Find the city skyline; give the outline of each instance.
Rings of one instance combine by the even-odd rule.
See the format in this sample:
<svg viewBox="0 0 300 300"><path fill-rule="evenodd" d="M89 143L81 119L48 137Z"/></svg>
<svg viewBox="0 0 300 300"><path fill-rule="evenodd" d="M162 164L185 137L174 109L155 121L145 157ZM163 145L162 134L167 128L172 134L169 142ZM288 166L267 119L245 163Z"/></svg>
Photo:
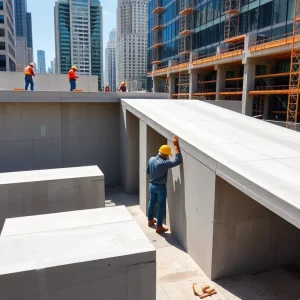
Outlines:
<svg viewBox="0 0 300 300"><path fill-rule="evenodd" d="M47 67L50 67L50 63L55 56L55 49L54 26L54 17L52 12L55 5L56 0L37 1L35 0L27 0L27 11L32 12L33 32L34 49L44 49L46 52L46 61ZM107 41L109 40L109 34L112 28L116 27L116 14L117 0L101 0L101 5L103 8L103 53L104 53ZM49 11L49 14L43 14L42 11Z"/></svg>
<svg viewBox="0 0 300 300"><path fill-rule="evenodd" d="M78 74L87 75L98 75L99 90L103 84L103 72L102 19L102 8L99 0L89 0L84 3L80 3L75 0L58 0L55 5L54 11L55 27L56 67L57 73L63 74L67 74L72 65L76 65L78 69Z"/></svg>

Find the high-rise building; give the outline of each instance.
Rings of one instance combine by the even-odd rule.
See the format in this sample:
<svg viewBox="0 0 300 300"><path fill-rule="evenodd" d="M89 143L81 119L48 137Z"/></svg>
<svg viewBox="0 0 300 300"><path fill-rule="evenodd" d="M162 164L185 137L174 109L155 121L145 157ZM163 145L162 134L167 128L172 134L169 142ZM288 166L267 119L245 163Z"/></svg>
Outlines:
<svg viewBox="0 0 300 300"><path fill-rule="evenodd" d="M27 12L26 14L27 30L27 47L28 59L28 63L32 62L34 61L33 48L32 28L32 18L31 13Z"/></svg>
<svg viewBox="0 0 300 300"><path fill-rule="evenodd" d="M103 60L102 25L102 7L99 0L57 0L54 10L55 26L56 61L56 73L66 74L73 64L78 67L78 74L87 75L98 75L98 80L99 90L103 83Z"/></svg>
<svg viewBox="0 0 300 300"><path fill-rule="evenodd" d="M27 0L14 0L14 12L15 18L16 40L16 53L17 71L18 71L22 72L24 68L28 63L27 37Z"/></svg>
<svg viewBox="0 0 300 300"><path fill-rule="evenodd" d="M37 55L38 69L39 73L46 73L46 66L45 51L43 50L37 50Z"/></svg>
<svg viewBox="0 0 300 300"><path fill-rule="evenodd" d="M15 37L15 33L13 9L13 4L11 0L0 1L0 71L12 71L12 72L16 71L16 60Z"/></svg>
<svg viewBox="0 0 300 300"><path fill-rule="evenodd" d="M117 13L117 84L119 85L121 81L125 80L129 91L134 91L146 89L147 75L147 22L148 0L118 0Z"/></svg>
<svg viewBox="0 0 300 300"><path fill-rule="evenodd" d="M295 80L293 74L299 65L299 46L292 40L299 41L300 2L292 0L275 0L263 1L241 0L209 0L205 1L187 0L149 0L148 23L148 74L153 80L153 92L168 92L171 98L199 98L205 100L234 100L241 101L243 113L250 115L260 115L267 119L286 120L291 109L287 110L287 107L292 107L293 114L298 115L294 110L296 106L288 104ZM296 39L292 37L294 23L295 27ZM294 20L294 10L297 14Z"/></svg>
<svg viewBox="0 0 300 300"><path fill-rule="evenodd" d="M110 32L109 37L109 41L107 42L107 46L105 50L105 73L106 83L108 83L112 92L115 92L117 88L116 83L116 41L117 37L116 34L116 30L115 28Z"/></svg>

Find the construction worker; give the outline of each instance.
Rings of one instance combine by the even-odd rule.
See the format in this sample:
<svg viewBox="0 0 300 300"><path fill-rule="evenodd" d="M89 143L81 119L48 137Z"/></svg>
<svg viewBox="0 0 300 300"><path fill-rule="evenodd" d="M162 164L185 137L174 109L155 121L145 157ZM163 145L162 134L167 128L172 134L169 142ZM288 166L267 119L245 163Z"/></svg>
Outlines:
<svg viewBox="0 0 300 300"><path fill-rule="evenodd" d="M175 152L175 160L173 161L169 160L169 156L173 156L172 155L171 147L167 145L162 145L159 150L158 156L150 158L147 167L147 172L150 176L150 180L149 189L150 198L148 208L148 226L151 227L156 223L156 233L162 233L168 231L168 228L162 224L166 206L167 190L166 186L168 173L168 170L181 164L182 160L179 144L177 136L174 136L173 141ZM154 219L154 209L157 202L158 202L157 220Z"/></svg>
<svg viewBox="0 0 300 300"><path fill-rule="evenodd" d="M127 90L125 83L125 81L123 81L122 80L121 85L119 89L119 92L126 92Z"/></svg>
<svg viewBox="0 0 300 300"><path fill-rule="evenodd" d="M28 89L29 84L32 92L34 89L33 75L34 76L35 76L34 67L34 63L30 63L24 70L25 80L25 88L26 92Z"/></svg>
<svg viewBox="0 0 300 300"><path fill-rule="evenodd" d="M105 92L110 92L110 89L108 84L106 84L105 88Z"/></svg>
<svg viewBox="0 0 300 300"><path fill-rule="evenodd" d="M79 77L76 75L77 67L74 65L68 73L68 77L70 85L70 91L72 91L76 89L76 79Z"/></svg>

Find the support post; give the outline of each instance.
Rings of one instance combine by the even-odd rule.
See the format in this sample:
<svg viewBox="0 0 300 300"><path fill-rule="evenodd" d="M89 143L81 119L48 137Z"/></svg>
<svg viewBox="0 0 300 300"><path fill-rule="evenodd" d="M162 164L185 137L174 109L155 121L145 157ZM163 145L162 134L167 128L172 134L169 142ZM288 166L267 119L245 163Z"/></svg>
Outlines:
<svg viewBox="0 0 300 300"><path fill-rule="evenodd" d="M226 91L225 90L225 84L226 74L226 70L224 65L217 65L215 69L217 72L216 90L216 96L215 100L220 100L220 92Z"/></svg>

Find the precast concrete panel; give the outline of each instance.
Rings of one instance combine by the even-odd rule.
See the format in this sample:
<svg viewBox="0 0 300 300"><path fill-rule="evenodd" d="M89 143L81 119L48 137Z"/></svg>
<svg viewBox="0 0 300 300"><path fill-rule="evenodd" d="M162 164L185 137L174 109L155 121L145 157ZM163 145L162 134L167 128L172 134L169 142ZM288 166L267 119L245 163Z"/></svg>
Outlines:
<svg viewBox="0 0 300 300"><path fill-rule="evenodd" d="M1 231L6 218L44 214L92 208L104 207L105 203L104 188L104 175L96 165L89 167L83 167L32 171L5 173L0 173L0 225Z"/></svg>
<svg viewBox="0 0 300 300"><path fill-rule="evenodd" d="M139 195L140 207L142 211L145 215L147 215L148 195L148 180L149 182L148 176L146 173L146 169L148 160L147 151L147 124L141 120L139 120L139 154L140 152L139 159Z"/></svg>
<svg viewBox="0 0 300 300"><path fill-rule="evenodd" d="M132 220L126 220L127 217L114 222L103 223L94 216L94 221L90 222L88 218L82 218L78 215L75 220L73 215L74 227L67 227L59 229L36 232L36 230L30 234L26 234L6 236L0 236L0 277L1 295L5 300L22 299L80 300L84 299L95 300L102 299L123 300L156 300L156 256L155 249L136 222ZM120 213L120 208L111 208L115 210L114 215ZM52 225L46 221L47 227ZM45 228L40 222L41 229ZM78 223L76 228L76 219Z"/></svg>
<svg viewBox="0 0 300 300"><path fill-rule="evenodd" d="M167 218L172 232L181 244L190 255L206 274L210 277L211 271L213 240L214 207L215 187L215 173L206 167L182 149L183 163L179 166L174 168L169 171L168 182L168 198L167 196L168 212Z"/></svg>
<svg viewBox="0 0 300 300"><path fill-rule="evenodd" d="M272 268L281 267L282 265L300 263L300 230L258 203L219 177L217 177L216 184L216 190L213 238L213 251L212 278L218 278L245 272L256 272Z"/></svg>

